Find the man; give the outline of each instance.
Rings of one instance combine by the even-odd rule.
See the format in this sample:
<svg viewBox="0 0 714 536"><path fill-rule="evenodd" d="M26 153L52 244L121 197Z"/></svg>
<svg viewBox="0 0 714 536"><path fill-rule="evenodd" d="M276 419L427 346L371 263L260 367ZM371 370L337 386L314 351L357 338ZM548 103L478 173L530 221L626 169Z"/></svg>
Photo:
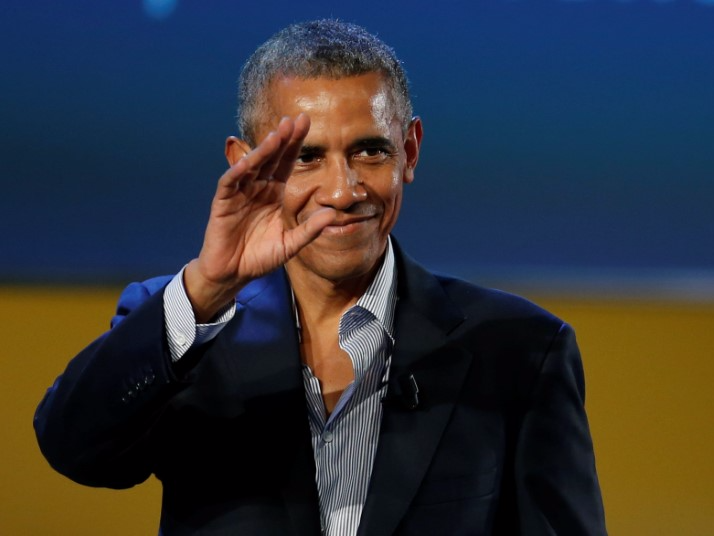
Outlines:
<svg viewBox="0 0 714 536"><path fill-rule="evenodd" d="M228 138L225 151L231 168L219 179L201 253L176 276L131 285L122 295L112 329L75 357L38 408L35 424L41 448L53 467L82 484L120 488L133 486L153 473L164 483L161 534L327 534L331 535L604 534L603 513L583 399L583 369L571 329L560 320L522 299L431 274L409 259L389 237L400 210L403 186L413 181L422 137L422 122L412 114L405 75L392 50L359 27L331 20L294 25L277 34L255 52L241 74L239 125L243 139Z"/></svg>

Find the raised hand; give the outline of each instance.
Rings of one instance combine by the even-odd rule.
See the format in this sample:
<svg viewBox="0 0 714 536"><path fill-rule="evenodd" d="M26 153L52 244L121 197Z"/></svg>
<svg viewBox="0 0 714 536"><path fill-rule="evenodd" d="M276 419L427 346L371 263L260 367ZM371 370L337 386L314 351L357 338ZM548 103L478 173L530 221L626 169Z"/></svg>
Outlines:
<svg viewBox="0 0 714 536"><path fill-rule="evenodd" d="M276 129L268 134L259 145L237 161L219 180L199 257L190 262L184 273L184 283L198 322L206 322L233 298L238 290L252 279L262 276L283 264L319 235L322 229L334 221L335 210L327 208L315 212L295 229L285 228L281 215L284 188L310 126L309 118L301 113L295 120L283 118Z"/></svg>

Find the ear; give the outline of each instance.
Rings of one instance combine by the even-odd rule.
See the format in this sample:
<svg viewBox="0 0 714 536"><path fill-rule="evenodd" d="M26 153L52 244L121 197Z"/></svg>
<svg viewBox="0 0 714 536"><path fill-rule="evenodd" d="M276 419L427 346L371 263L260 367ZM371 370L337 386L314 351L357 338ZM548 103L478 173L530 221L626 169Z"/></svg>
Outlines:
<svg viewBox="0 0 714 536"><path fill-rule="evenodd" d="M233 166L251 150L250 146L245 141L241 140L234 136L231 136L226 139L225 148L225 155L230 165Z"/></svg>
<svg viewBox="0 0 714 536"><path fill-rule="evenodd" d="M403 182L408 184L414 181L414 171L418 162L420 147L423 135L423 126L420 117L416 116L411 120L405 138L404 145L406 156L406 163L403 175Z"/></svg>

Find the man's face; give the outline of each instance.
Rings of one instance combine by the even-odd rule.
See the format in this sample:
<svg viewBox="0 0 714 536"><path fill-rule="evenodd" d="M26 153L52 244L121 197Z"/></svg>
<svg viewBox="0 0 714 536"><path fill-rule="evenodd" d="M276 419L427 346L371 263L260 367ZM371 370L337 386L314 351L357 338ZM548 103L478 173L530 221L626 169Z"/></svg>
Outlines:
<svg viewBox="0 0 714 536"><path fill-rule="evenodd" d="M380 74L369 74L339 79L318 78L314 79L279 78L270 85L268 99L272 121L259 129L258 139L262 139L285 116L295 117L302 112L310 116L311 126L292 174L286 184L283 206L283 219L287 228L294 228L316 210L329 206L337 212L336 220L287 264L292 278L313 275L335 282L367 275L375 268L385 250L387 238L397 219L401 203L403 185L412 181L421 139L421 124L417 118L404 136L390 93Z"/></svg>

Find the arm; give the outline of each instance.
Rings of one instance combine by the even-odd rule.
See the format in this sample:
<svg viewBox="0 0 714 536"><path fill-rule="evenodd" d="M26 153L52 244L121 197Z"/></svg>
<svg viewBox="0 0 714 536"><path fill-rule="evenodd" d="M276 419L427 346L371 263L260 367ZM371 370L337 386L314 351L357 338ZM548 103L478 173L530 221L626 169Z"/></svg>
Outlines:
<svg viewBox="0 0 714 536"><path fill-rule="evenodd" d="M82 484L120 488L131 486L149 477L151 466L148 437L153 424L160 415L164 406L174 395L185 387L171 370L169 353L163 332L163 289L153 289L148 285L132 284L124 292L119 301L112 329L96 340L72 360L65 371L48 391L37 409L34 424L41 450L55 469Z"/></svg>
<svg viewBox="0 0 714 536"><path fill-rule="evenodd" d="M176 372L199 361L208 345L196 344L172 366L163 303L165 281L159 285L155 281L148 285L131 285L122 296L111 330L98 339L71 361L65 372L48 391L37 411L35 425L40 447L54 468L78 482L95 486L128 487L146 479L153 470L152 431L167 404L187 386ZM239 158L231 158L231 168L219 179L200 256L189 263L184 273L184 284L197 323L205 323L234 299L236 293L251 280L276 269L317 236L334 218L334 209L316 212L294 229L285 229L281 216L283 191L309 127L308 116L301 115L294 121L286 117L255 149L244 151Z"/></svg>
<svg viewBox="0 0 714 536"><path fill-rule="evenodd" d="M516 440L514 469L516 502L518 506L521 535L606 535L603 506L595 466L593 447L584 406L584 378L580 355L572 328L563 324L542 360Z"/></svg>

